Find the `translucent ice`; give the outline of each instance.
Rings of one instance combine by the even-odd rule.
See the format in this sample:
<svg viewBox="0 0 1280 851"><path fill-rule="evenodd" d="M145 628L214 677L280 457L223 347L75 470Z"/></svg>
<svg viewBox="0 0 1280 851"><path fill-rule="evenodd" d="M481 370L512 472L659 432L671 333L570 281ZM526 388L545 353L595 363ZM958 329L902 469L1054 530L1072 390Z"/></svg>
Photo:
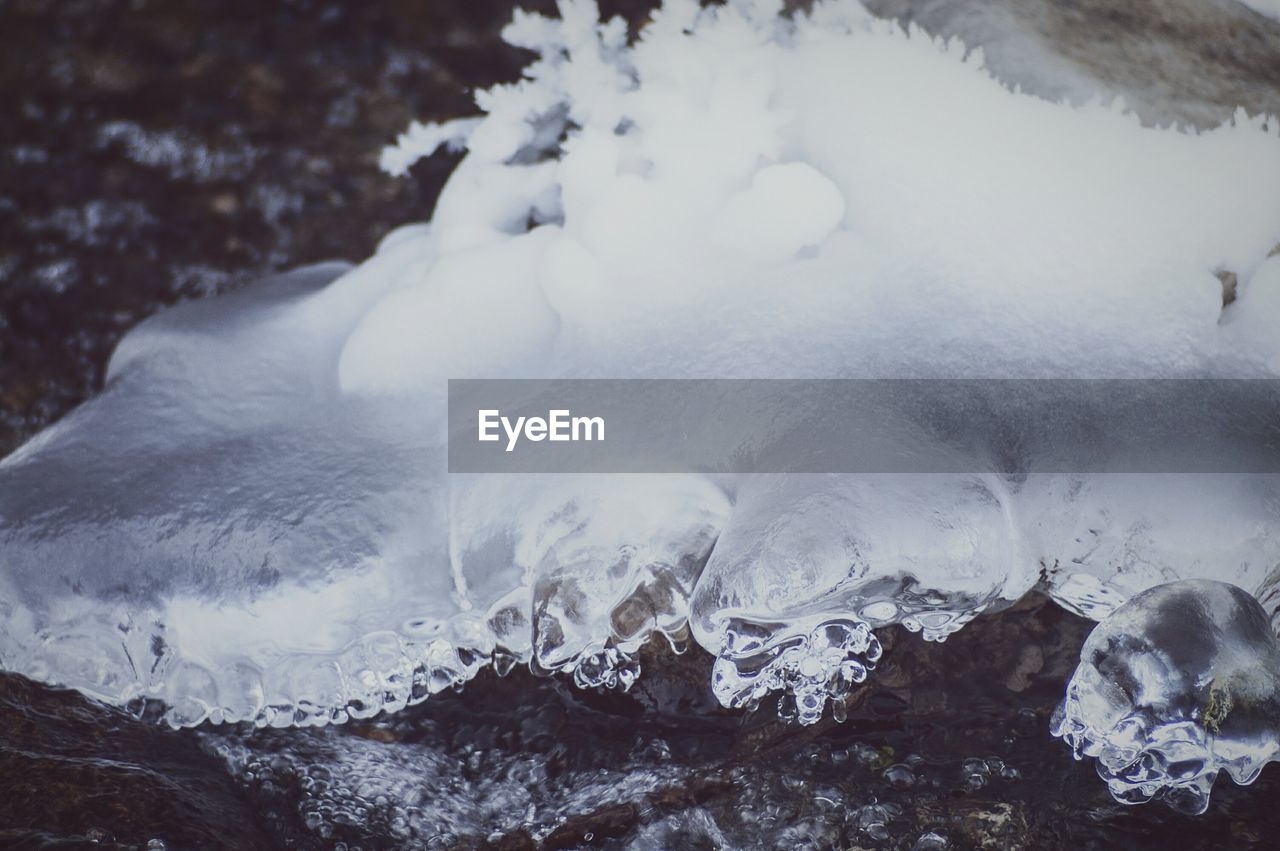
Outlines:
<svg viewBox="0 0 1280 851"><path fill-rule="evenodd" d="M1280 20L1280 0L1243 0L1244 4L1261 14Z"/></svg>
<svg viewBox="0 0 1280 851"><path fill-rule="evenodd" d="M786 476L752 477L742 484L734 511L699 582L694 601L694 632L701 645L719 654L712 683L722 704L738 707L760 699L771 690L785 689L791 697L780 708L805 724L818 721L827 697L840 699L873 668L881 649L870 628L898 622L932 640L941 640L996 601L1019 599L1037 579L1019 545L1008 495L998 476L958 475Z"/></svg>
<svg viewBox="0 0 1280 851"><path fill-rule="evenodd" d="M1098 772L1118 801L1138 804L1158 797L1183 812L1201 813L1208 807L1210 790L1218 773L1224 769L1237 784L1252 784L1263 767L1280 753L1280 649L1265 612L1255 599L1237 586L1206 580L1182 580L1151 588L1131 598L1092 631L1081 652L1081 662L1054 717L1053 732L1070 743L1077 757L1094 756Z"/></svg>
<svg viewBox="0 0 1280 851"><path fill-rule="evenodd" d="M419 401L343 395L337 387L335 334L310 327L361 273L323 289L342 267L318 267L270 280L237 295L171 311L142 326L120 344L105 392L3 462L0 513L5 558L2 659L9 668L72 685L112 702L159 697L173 723L250 719L265 724L320 723L405 705L468 678L495 652L508 660L533 658L544 669L568 668L583 685L624 684L636 671L628 653L655 631L680 641L687 619L687 598L729 507L721 489L696 477L452 477L444 473L438 410Z"/></svg>
<svg viewBox="0 0 1280 851"><path fill-rule="evenodd" d="M145 323L123 341L112 360L106 390L0 464L0 535L4 557L3 658L5 667L74 686L114 702L160 697L175 723L248 718L271 724L323 720L404 703L444 683L465 679L490 640L470 622L448 567L448 481L432 423L412 405L389 417L340 395L334 377L340 342L360 305L377 293L377 262L322 289L345 268L321 267L295 272L232 296L177 308Z"/></svg>
<svg viewBox="0 0 1280 851"><path fill-rule="evenodd" d="M655 632L682 646L687 635L688 600L729 508L725 494L710 482L694 476L454 476L452 555L471 599L482 600L491 612L490 625L502 651L515 658L530 658L537 670L569 670L581 686L627 686L639 670L632 653Z"/></svg>
<svg viewBox="0 0 1280 851"><path fill-rule="evenodd" d="M1272 377L1280 375L1280 256L1280 125L1245 114L1204 133L1145 127L1119 107L1061 105L1010 89L984 71L979 53L874 19L854 2L817 2L810 14L780 16L781 2L665 3L635 40L588 2L563 2L560 20L518 14L506 37L539 53L521 81L481 93L482 118L412 129L383 160L396 173L442 143L467 148L429 223L397 231L361 266L304 269L227 297L180 308L144 323L119 344L104 392L0 463L0 665L118 703L159 698L173 723L249 719L265 724L321 723L398 707L467 680L482 664L526 660L587 685L626 685L636 673L632 650L655 632L681 645L691 613L694 637L718 656L716 692L734 706L781 688L790 694L783 710L809 722L876 662L875 626L899 622L939 640L977 613L1018 597L1039 577L1061 601L1097 617L1157 580L1210 574L1220 564L1252 593L1269 594L1274 486L1239 478L1169 486L1158 480L1009 481L997 476L775 479L462 477L445 472L445 379L484 377Z"/></svg>
<svg viewBox="0 0 1280 851"><path fill-rule="evenodd" d="M1280 476L1269 474L1237 475L1192 474L1144 475L1107 474L1086 476L1030 476L1019 491L1028 548L1044 574L1041 588L1063 606L1092 619L1102 620L1131 596L1150 587L1178 579L1215 579L1232 583L1261 598L1276 593L1276 569L1280 562Z"/></svg>

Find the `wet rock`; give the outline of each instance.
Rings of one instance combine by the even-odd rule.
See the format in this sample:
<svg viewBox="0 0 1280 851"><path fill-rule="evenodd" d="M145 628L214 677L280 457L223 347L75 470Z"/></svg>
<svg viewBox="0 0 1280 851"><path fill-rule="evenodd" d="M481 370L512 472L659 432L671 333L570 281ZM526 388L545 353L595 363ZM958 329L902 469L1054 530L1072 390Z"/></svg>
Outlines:
<svg viewBox="0 0 1280 851"><path fill-rule="evenodd" d="M271 848L274 840L261 829L247 797L192 738L162 727L138 722L122 713L87 701L77 693L51 689L12 675L0 676L0 846L55 847L96 842L98 847Z"/></svg>

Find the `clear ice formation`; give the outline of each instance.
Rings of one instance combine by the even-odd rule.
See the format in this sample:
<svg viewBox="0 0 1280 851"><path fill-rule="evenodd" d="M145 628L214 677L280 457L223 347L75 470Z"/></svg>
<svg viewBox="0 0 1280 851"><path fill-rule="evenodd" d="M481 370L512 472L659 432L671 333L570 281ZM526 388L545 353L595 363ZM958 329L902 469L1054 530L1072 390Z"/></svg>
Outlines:
<svg viewBox="0 0 1280 851"><path fill-rule="evenodd" d="M1063 606L1092 620L1103 620L1133 595L1156 585L1183 579L1219 580L1232 583L1266 602L1274 620L1280 563L1280 476L1269 474L1131 474L1085 476L1030 476L1020 489L1027 543L1034 561L1041 567L1041 588Z"/></svg>
<svg viewBox="0 0 1280 851"><path fill-rule="evenodd" d="M873 628L899 623L935 640L1038 587L1067 607L1119 629L1133 595L1172 580L1224 578L1275 609L1279 487L1274 476L626 476L462 476L445 471L444 380L451 377L1277 377L1280 373L1280 124L1244 114L1205 131L1144 126L1118 104L1059 105L985 72L980 51L878 20L854 2L817 2L811 12L782 16L780 1L666 2L634 40L619 20L600 23L594 3L564 1L558 20L519 13L505 37L539 53L521 81L480 93L481 118L411 128L382 160L395 173L444 144L467 149L428 223L395 230L365 263L304 268L217 299L181 306L144 322L119 344L103 392L0 462L0 666L123 705L160 700L172 725L246 720L265 725L323 724L398 708L464 682L486 664L565 672L582 686L627 686L638 673L634 650L656 632L682 648L691 638L716 656L714 691L725 705L744 706L782 690L782 713L809 724L871 672L880 651ZM1069 703L1067 718L1098 723Z"/></svg>
<svg viewBox="0 0 1280 851"><path fill-rule="evenodd" d="M1132 804L1159 798L1182 812L1197 814L1207 810L1211 787L1222 770L1240 785L1252 783L1265 765L1280 755L1280 648L1266 612L1256 599L1235 585L1196 578L1176 581L1137 593L1092 631L1081 652L1081 660L1053 721L1053 733L1071 745L1077 757L1095 757L1097 770L1117 800Z"/></svg>
<svg viewBox="0 0 1280 851"><path fill-rule="evenodd" d="M778 689L789 693L781 711L807 724L818 720L828 697L838 702L873 669L881 648L870 628L899 623L931 640L941 640L997 601L1013 602L1027 593L1038 576L1021 551L1007 487L997 476L954 475L800 475L754 476L742 482L730 518L699 581L693 601L695 638L717 655L712 686L722 705L745 706Z"/></svg>

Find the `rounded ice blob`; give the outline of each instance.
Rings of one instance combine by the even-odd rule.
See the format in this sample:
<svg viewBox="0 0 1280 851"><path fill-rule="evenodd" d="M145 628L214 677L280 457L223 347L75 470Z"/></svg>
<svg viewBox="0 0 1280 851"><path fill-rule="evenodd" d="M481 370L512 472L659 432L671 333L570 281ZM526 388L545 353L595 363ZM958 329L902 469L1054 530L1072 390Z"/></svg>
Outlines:
<svg viewBox="0 0 1280 851"><path fill-rule="evenodd" d="M1077 757L1095 757L1097 770L1117 800L1133 804L1157 798L1186 813L1202 813L1208 807L1210 791L1218 773L1225 770L1236 783L1249 784L1280 751L1280 649L1265 611L1252 596L1234 585L1206 580L1183 580L1153 587L1131 598L1094 629L1081 651L1081 662L1053 719L1053 733L1069 743Z"/></svg>
<svg viewBox="0 0 1280 851"><path fill-rule="evenodd" d="M438 433L427 410L409 402L387 409L342 395L335 380L341 340L378 290L379 258L354 273L335 265L299 270L224 297L175 308L144 323L120 343L103 392L0 463L0 549L3 559L0 659L7 668L78 688L113 703L160 699L173 723L252 720L267 724L321 723L419 700L432 689L431 679L459 682L471 676L490 639L478 634L451 574L448 549L448 487Z"/></svg>
<svg viewBox="0 0 1280 851"><path fill-rule="evenodd" d="M717 656L713 686L722 704L741 707L779 689L792 696L781 708L805 723L817 721L828 698L839 700L872 669L881 649L870 628L899 623L931 640L941 640L998 600L1016 601L1037 579L1020 547L1011 501L1000 477L977 475L759 475L742 480L734 509L698 585L693 604L695 637Z"/></svg>

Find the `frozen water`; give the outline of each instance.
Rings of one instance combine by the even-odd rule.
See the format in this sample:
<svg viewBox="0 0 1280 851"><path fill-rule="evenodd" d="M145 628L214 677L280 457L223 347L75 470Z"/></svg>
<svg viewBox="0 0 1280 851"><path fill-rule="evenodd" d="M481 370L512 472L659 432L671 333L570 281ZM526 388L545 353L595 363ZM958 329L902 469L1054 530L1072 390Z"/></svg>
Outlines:
<svg viewBox="0 0 1280 851"><path fill-rule="evenodd" d="M1005 485L995 476L930 475L822 476L754 476L741 485L733 513L700 580L694 600L695 635L700 644L719 655L714 674L715 693L725 705L740 706L760 699L771 690L785 688L796 703L784 702L782 710L809 724L819 719L828 696L839 700L872 669L881 649L870 628L898 622L932 640L940 640L998 600L1013 601L1026 594L1037 578L1019 544Z"/></svg>
<svg viewBox="0 0 1280 851"><path fill-rule="evenodd" d="M386 417L339 394L334 377L339 338L350 329L352 309L376 293L366 268L324 289L345 267L327 266L293 272L236 295L175 309L142 325L122 343L111 362L107 390L2 462L0 528L4 556L3 661L8 668L71 685L117 703L152 697L164 700L174 723L249 718L272 724L325 720L405 702L436 685L433 679L462 680L475 665L454 650L485 652L489 640L469 625L448 567L447 481L431 424L421 417Z"/></svg>
<svg viewBox="0 0 1280 851"><path fill-rule="evenodd" d="M511 660L534 658L544 669L575 668L583 685L613 684L635 672L627 654L656 630L678 640L685 630L688 594L728 508L721 490L693 477L507 477L447 477L439 441L439 411L403 398L389 411L382 400L342 395L336 386L334 334L288 331L312 320L318 301L342 299L361 274L317 290L345 269L322 266L270 280L244 293L171 311L130 334L113 359L107 391L5 461L0 506L6 560L5 665L76 687L113 702L160 697L172 723L250 719L263 724L321 723L396 708L468 679L495 651Z"/></svg>
<svg viewBox="0 0 1280 851"><path fill-rule="evenodd" d="M1256 477L1008 480L998 476L777 478L449 476L443 446L447 377L1273 377L1280 373L1280 204L1280 125L1246 113L1203 133L1145 126L1120 106L1058 104L1009 87L986 72L980 52L875 19L854 2L816 3L811 14L778 15L782 3L753 0L708 7L671 0L634 41L587 2L562 2L560 20L519 14L506 36L540 54L521 81L480 93L481 118L411 129L383 159L397 173L441 144L467 148L429 223L398 230L361 266L302 269L228 297L182 307L144 323L119 344L104 392L0 463L0 665L119 703L160 699L172 724L249 719L261 724L325 723L399 707L465 681L488 662L569 673L582 686L627 686L637 673L634 649L655 632L682 646L689 632L717 657L715 691L730 706L784 690L783 712L810 723L870 671L880 650L872 628L896 622L939 640L980 612L1016 599L1038 580L1066 606L1100 617L1149 584L1190 576L1224 576L1262 598L1273 593L1275 484Z"/></svg>
<svg viewBox="0 0 1280 851"><path fill-rule="evenodd" d="M1237 585L1261 599L1275 592L1280 555L1280 476L1268 474L1240 475L1191 474L1143 475L1108 474L1088 476L1029 476L1018 493L1030 553L1044 573L1041 588L1061 605L1091 619L1102 620L1133 595L1152 586L1180 579L1216 579Z"/></svg>
<svg viewBox="0 0 1280 851"><path fill-rule="evenodd" d="M1224 769L1237 784L1249 784L1280 751L1280 649L1265 612L1255 599L1237 586L1209 580L1180 580L1149 589L1129 599L1094 630L1081 651L1081 660L1053 721L1053 732L1070 743L1077 757L1095 757L1098 772L1118 801L1138 804L1158 797L1185 813L1204 813L1214 779Z"/></svg>

